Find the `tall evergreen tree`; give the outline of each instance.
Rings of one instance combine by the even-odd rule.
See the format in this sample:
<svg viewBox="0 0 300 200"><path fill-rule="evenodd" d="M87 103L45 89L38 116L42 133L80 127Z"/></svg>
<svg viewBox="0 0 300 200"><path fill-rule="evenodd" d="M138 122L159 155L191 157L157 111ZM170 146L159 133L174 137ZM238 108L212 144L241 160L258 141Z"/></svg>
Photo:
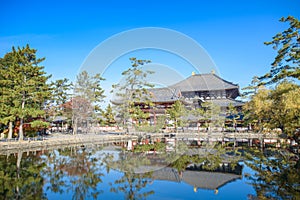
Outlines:
<svg viewBox="0 0 300 200"><path fill-rule="evenodd" d="M51 97L47 103L46 106L47 117L51 120L55 118L55 116L64 116L70 118L71 118L71 116L68 112L66 108L66 103L71 100L71 95L72 83L66 78L62 79L59 79L51 82Z"/></svg>
<svg viewBox="0 0 300 200"><path fill-rule="evenodd" d="M117 108L119 113L119 117L123 120L124 125L133 118L141 117L141 109L136 107L142 105L148 107L152 105L151 100L151 95L148 89L154 87L154 85L148 82L147 77L150 73L151 74L155 73L151 71L145 71L142 66L151 62L150 60L141 60L134 58L130 58L131 63L131 67L123 72L122 73L125 79L125 83L116 84L112 86L113 88L112 92L114 92L118 99L115 101L119 101L117 104Z"/></svg>
<svg viewBox="0 0 300 200"><path fill-rule="evenodd" d="M282 22L289 22L289 27L281 33L276 34L273 38L273 40L269 42L265 42L266 45L272 45L277 51L277 55L273 63L270 71L260 78L262 80L267 80L261 84L267 84L279 82L287 77L291 77L300 80L300 21L294 17L290 16L286 18L283 17L279 20Z"/></svg>
<svg viewBox="0 0 300 200"><path fill-rule="evenodd" d="M2 88L4 101L2 103L6 109L11 111L6 115L11 119L17 119L19 124L19 139L22 140L24 135L23 128L26 119L30 118L41 117L45 114L43 110L45 101L49 98L51 94L49 89L49 85L46 83L50 76L46 76L46 72L43 71L44 67L39 65L46 58L37 58L36 54L37 50L35 49L31 49L28 44L26 47L16 49L13 47L11 52L6 54L2 60L2 64L1 69L6 71L1 77L1 86L5 87Z"/></svg>
<svg viewBox="0 0 300 200"><path fill-rule="evenodd" d="M13 97L10 92L13 88L14 84L14 82L11 76L13 76L13 75L9 69L11 65L12 61L12 53L9 53L4 56L4 58L0 58L0 94L1 98L0 99L0 124L9 125L8 138L9 139L13 138L12 137L13 131L13 122L14 122L16 118L12 111L13 103Z"/></svg>

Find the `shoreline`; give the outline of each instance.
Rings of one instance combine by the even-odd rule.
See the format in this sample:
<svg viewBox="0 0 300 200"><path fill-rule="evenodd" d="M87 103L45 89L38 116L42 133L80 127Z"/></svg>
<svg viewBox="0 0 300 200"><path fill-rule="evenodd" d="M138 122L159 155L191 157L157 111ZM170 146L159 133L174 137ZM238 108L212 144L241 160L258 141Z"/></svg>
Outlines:
<svg viewBox="0 0 300 200"><path fill-rule="evenodd" d="M106 135L98 134L83 134L71 135L56 133L52 135L44 138L44 140L36 140L16 141L0 142L0 155L15 153L22 151L22 152L31 151L45 150L61 148L69 146L93 145L102 145L111 144L117 142L127 142L128 140L132 140L137 139L137 136L131 135L114 135L104 134Z"/></svg>

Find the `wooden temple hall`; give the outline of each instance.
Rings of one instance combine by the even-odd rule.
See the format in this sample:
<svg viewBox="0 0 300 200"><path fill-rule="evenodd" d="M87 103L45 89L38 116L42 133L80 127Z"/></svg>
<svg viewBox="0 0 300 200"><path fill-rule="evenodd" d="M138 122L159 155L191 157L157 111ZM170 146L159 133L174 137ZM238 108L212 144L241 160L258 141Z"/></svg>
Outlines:
<svg viewBox="0 0 300 200"><path fill-rule="evenodd" d="M166 109L170 108L176 101L180 101L187 107L191 109L197 108L201 107L202 103L206 102L210 102L221 107L221 110L226 111L229 105L236 107L238 111L245 104L242 102L235 99L240 95L240 94L238 85L225 80L220 77L213 72L205 74L196 74L194 73L189 77L175 84L168 87L160 88L153 88L148 90L151 95L151 102L153 102L154 106L148 107L142 102L136 102L135 104L141 108L144 112L148 112L150 115L150 122L155 123L156 117L166 114Z"/></svg>

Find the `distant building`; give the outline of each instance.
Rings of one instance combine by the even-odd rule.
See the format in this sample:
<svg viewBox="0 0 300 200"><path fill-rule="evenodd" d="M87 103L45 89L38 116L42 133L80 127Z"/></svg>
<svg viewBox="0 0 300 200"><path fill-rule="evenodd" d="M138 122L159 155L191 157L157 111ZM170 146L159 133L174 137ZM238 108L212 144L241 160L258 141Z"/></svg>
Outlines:
<svg viewBox="0 0 300 200"><path fill-rule="evenodd" d="M210 102L220 106L222 110L226 110L230 104L239 110L245 104L241 101L236 100L237 97L240 96L239 88L238 84L232 83L221 78L214 73L202 74L195 74L193 73L190 77L175 84L168 87L160 88L154 88L148 90L152 96L151 100L155 105L150 107L141 102L136 102L136 106L140 106L141 109L145 112L150 112L150 121L155 121L157 116L166 114L166 109L170 108L176 101L180 101L188 107L192 108L196 108L201 107L202 102ZM114 102L112 103L119 104Z"/></svg>

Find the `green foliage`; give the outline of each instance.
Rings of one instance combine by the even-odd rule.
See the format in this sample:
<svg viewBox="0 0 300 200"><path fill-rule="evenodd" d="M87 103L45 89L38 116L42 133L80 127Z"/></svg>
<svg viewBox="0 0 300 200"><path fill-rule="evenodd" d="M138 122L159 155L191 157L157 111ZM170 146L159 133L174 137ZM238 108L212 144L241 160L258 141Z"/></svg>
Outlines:
<svg viewBox="0 0 300 200"><path fill-rule="evenodd" d="M157 142L153 144L146 144L138 145L134 147L134 152L138 153L140 152L144 153L149 151L164 152L166 148L166 144L158 142Z"/></svg>
<svg viewBox="0 0 300 200"><path fill-rule="evenodd" d="M64 78L65 79L60 79L50 83L51 89L50 87L51 93L51 98L47 101L45 109L47 114L50 118L51 119L55 118L55 116L64 116L68 118L71 118L71 114L69 109L67 108L65 104L69 101L71 96L70 91L72 87L72 84L68 79Z"/></svg>
<svg viewBox="0 0 300 200"><path fill-rule="evenodd" d="M114 124L116 123L115 118L115 113L114 113L112 108L111 105L112 104L108 104L107 108L106 109L103 113L103 116L105 120L105 124L108 125Z"/></svg>
<svg viewBox="0 0 300 200"><path fill-rule="evenodd" d="M47 81L50 77L43 71L44 67L38 65L46 58L37 58L36 55L37 50L30 48L28 44L26 47L16 49L13 47L11 52L7 53L0 61L0 83L2 100L0 103L0 116L3 122L14 121L18 118L20 123L19 132L19 139L23 140L23 127L24 121L28 118L42 116L44 115L44 103L50 98L51 94Z"/></svg>
<svg viewBox="0 0 300 200"><path fill-rule="evenodd" d="M146 80L148 75L154 73L151 71L144 71L142 66L151 62L150 60L139 60L135 58L130 58L131 63L131 67L123 72L122 71L122 76L124 76L125 82L113 85L113 91L117 98L115 102L119 117L122 119L124 124L131 119L135 119L139 121L143 121L149 116L145 115L139 106L143 106L148 107L152 105L151 100L151 95L148 90L150 88L155 87Z"/></svg>
<svg viewBox="0 0 300 200"><path fill-rule="evenodd" d="M300 81L300 38L299 36L300 24L299 20L289 15L287 18L281 18L280 21L289 23L289 27L281 33L276 34L271 42L265 42L266 45L272 45L275 50L277 50L277 55L273 63L270 71L263 76L259 77L254 77L251 85L245 88L246 92L244 94L251 100L244 106L245 120L255 125L256 130L261 131L265 128L280 128L282 132L292 136L296 133L296 129L300 127L299 114L300 107L299 106L299 100L300 94L299 85L287 80L294 78ZM264 85L271 84L278 83L274 89L267 89L262 86Z"/></svg>
<svg viewBox="0 0 300 200"><path fill-rule="evenodd" d="M182 102L178 100L172 105L172 107L167 110L167 114L171 115L170 116L170 119L174 121L175 129L177 131L178 126L182 126L183 124L183 118L186 114L187 112L185 107L184 104L180 103Z"/></svg>
<svg viewBox="0 0 300 200"><path fill-rule="evenodd" d="M163 127L164 129L166 125L166 116L158 116L156 120L156 124L152 125L146 124L148 125L140 126L136 127L136 130L139 131L149 133L154 133L161 132Z"/></svg>
<svg viewBox="0 0 300 200"><path fill-rule="evenodd" d="M270 115L269 128L279 128L285 133L291 136L295 133L296 129L300 127L300 87L293 83L285 81L279 84L271 93L269 98L272 99L272 106L270 110L271 111Z"/></svg>
<svg viewBox="0 0 300 200"><path fill-rule="evenodd" d="M39 156L30 152L25 156L21 151L16 155L11 154L11 155L0 156L0 195L1 199L47 199L43 189L44 184L45 180L41 173L42 170L46 165L41 161Z"/></svg>
<svg viewBox="0 0 300 200"><path fill-rule="evenodd" d="M208 122L210 126L215 127L221 127L224 123L225 118L221 116L221 107L218 105L211 102L205 102L201 104L201 105L204 110L204 120Z"/></svg>
<svg viewBox="0 0 300 200"><path fill-rule="evenodd" d="M242 93L242 97L245 98L249 98L257 93L258 90L260 86L261 81L259 80L258 76L254 76L252 79L251 84L246 87L245 87L241 89L245 92Z"/></svg>
<svg viewBox="0 0 300 200"><path fill-rule="evenodd" d="M266 151L259 151L251 149L245 153L246 160L245 164L256 172L255 173L245 177L251 182L250 183L256 191L258 199L299 199L300 195L300 189L299 185L300 175L300 160L296 161L296 162L291 159L294 155L288 152L281 149L269 149Z"/></svg>
<svg viewBox="0 0 300 200"><path fill-rule="evenodd" d="M264 80L268 81L260 84L267 84L279 82L287 77L294 78L300 80L300 24L299 20L291 16L286 17L288 18L281 18L280 21L289 23L289 27L281 33L276 34L273 38L273 40L269 42L265 42L266 45L272 45L275 50L277 50L277 55L273 63L270 71L263 76L258 79Z"/></svg>
<svg viewBox="0 0 300 200"><path fill-rule="evenodd" d="M296 83L285 81L279 84L278 84L276 88L272 90L262 88L258 90L257 94L252 97L250 101L246 103L244 107L245 115L245 119L250 123L256 124L259 131L261 131L265 128L279 128L285 133L291 136L295 133L296 129L300 127L300 88Z"/></svg>
<svg viewBox="0 0 300 200"><path fill-rule="evenodd" d="M49 122L47 122L39 120L34 120L36 121L30 122L31 127L34 128L39 128L37 129L41 128L45 128L49 127Z"/></svg>

